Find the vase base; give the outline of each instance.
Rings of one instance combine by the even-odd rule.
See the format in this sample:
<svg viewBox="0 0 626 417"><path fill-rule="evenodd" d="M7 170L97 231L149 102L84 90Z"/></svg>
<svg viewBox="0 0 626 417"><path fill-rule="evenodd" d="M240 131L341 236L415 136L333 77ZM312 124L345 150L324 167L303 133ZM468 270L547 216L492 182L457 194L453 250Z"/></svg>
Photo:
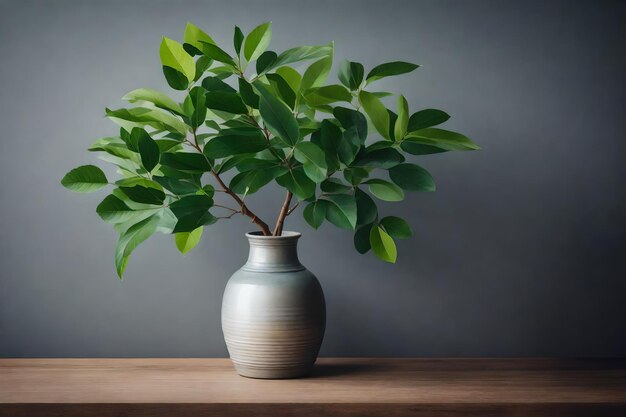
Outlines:
<svg viewBox="0 0 626 417"><path fill-rule="evenodd" d="M284 368L270 368L249 366L238 364L234 364L236 370L239 375L244 377L256 379L291 379L304 377L310 374L313 364L303 366Z"/></svg>

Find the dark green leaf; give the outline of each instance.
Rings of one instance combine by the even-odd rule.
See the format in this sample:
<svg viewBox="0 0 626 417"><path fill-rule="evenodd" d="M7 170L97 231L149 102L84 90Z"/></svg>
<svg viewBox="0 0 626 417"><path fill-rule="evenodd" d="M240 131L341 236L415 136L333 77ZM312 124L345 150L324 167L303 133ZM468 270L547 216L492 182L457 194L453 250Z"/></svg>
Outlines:
<svg viewBox="0 0 626 417"><path fill-rule="evenodd" d="M345 194L332 194L322 197L332 203L327 210L327 219L337 226L342 227L347 224L348 228L353 229L356 227L357 221L357 204L354 196ZM344 219L338 218L337 213L331 213L329 219L329 213L333 211L333 207L336 207L341 215Z"/></svg>
<svg viewBox="0 0 626 417"><path fill-rule="evenodd" d="M210 92L217 92L234 93L238 92L235 89L223 81L216 77L205 77L202 82L202 87L206 90Z"/></svg>
<svg viewBox="0 0 626 417"><path fill-rule="evenodd" d="M195 213L201 212L205 212L213 206L213 201L211 197L203 194L199 194L195 195L186 196L170 204L170 209L178 219L179 218Z"/></svg>
<svg viewBox="0 0 626 417"><path fill-rule="evenodd" d="M275 167L275 168L251 170L244 171L236 175L231 181L229 187L236 193L242 195L248 195L254 193L278 176L286 173L287 169L282 167Z"/></svg>
<svg viewBox="0 0 626 417"><path fill-rule="evenodd" d="M233 41L235 50L237 55L239 56L244 39L244 35L240 28L237 26L235 26L234 36Z"/></svg>
<svg viewBox="0 0 626 417"><path fill-rule="evenodd" d="M66 188L76 192L87 193L95 191L100 189L107 185L108 181L103 171L99 168L93 165L85 165L73 169L64 176L61 181L61 184Z"/></svg>
<svg viewBox="0 0 626 417"><path fill-rule="evenodd" d="M97 206L96 210L97 214L106 222L111 223L121 223L133 220L139 221L161 209L160 207L143 209L144 210L133 210L123 201L115 195L109 195Z"/></svg>
<svg viewBox="0 0 626 417"><path fill-rule="evenodd" d="M196 74L194 78L194 82L196 82L205 72L211 65L214 61L212 59L206 56L200 56L196 61Z"/></svg>
<svg viewBox="0 0 626 417"><path fill-rule="evenodd" d="M203 150L204 155L211 159L215 159L222 158L233 155L259 152L267 148L267 140L259 130L258 133L251 135L228 135L213 137L205 146Z"/></svg>
<svg viewBox="0 0 626 417"><path fill-rule="evenodd" d="M352 100L352 96L346 88L340 85L327 85L329 86L324 86L314 89L310 89L305 96L306 101L313 106L320 106L337 102L342 101L350 103Z"/></svg>
<svg viewBox="0 0 626 417"><path fill-rule="evenodd" d="M357 90L361 84L363 80L364 72L364 68L362 64L354 62L351 62L346 60L346 61L341 62L338 75L340 82L351 90Z"/></svg>
<svg viewBox="0 0 626 417"><path fill-rule="evenodd" d="M164 188L176 195L181 195L194 194L201 188L196 184L188 180L181 179L177 179L169 177L154 176L153 180L159 184Z"/></svg>
<svg viewBox="0 0 626 417"><path fill-rule="evenodd" d="M388 216L380 220L380 225L384 227L385 231L392 237L398 239L406 239L410 238L413 234L411 228L407 222L403 219L399 217L393 216Z"/></svg>
<svg viewBox="0 0 626 417"><path fill-rule="evenodd" d="M239 92L244 103L249 106L258 109L259 105L259 96L255 94L253 89L251 85L245 80L241 78L238 79L239 88Z"/></svg>
<svg viewBox="0 0 626 417"><path fill-rule="evenodd" d="M271 83L274 88L278 93L279 97L291 108L295 106L296 95L289 85L280 75L276 74L267 74L266 76Z"/></svg>
<svg viewBox="0 0 626 417"><path fill-rule="evenodd" d="M443 111L435 109L427 109L416 112L412 115L409 120L407 132L411 132L438 125L447 121L451 117Z"/></svg>
<svg viewBox="0 0 626 417"><path fill-rule="evenodd" d="M310 197L315 193L316 184L307 177L302 168L296 168L291 170L283 175L276 178L277 183L290 191L298 198L302 200L308 199Z"/></svg>
<svg viewBox="0 0 626 417"><path fill-rule="evenodd" d="M354 110L342 107L334 107L333 114L340 123L345 130L350 129L351 127L355 128L359 138L360 138L361 144L365 144L367 137L367 121L365 117L361 112Z"/></svg>
<svg viewBox="0 0 626 417"><path fill-rule="evenodd" d="M423 168L417 165L408 163L404 163L396 166L389 170L389 176L393 182L405 190L430 192L435 191L436 187L433 179L429 172Z"/></svg>
<svg viewBox="0 0 626 417"><path fill-rule="evenodd" d="M173 230L173 233L190 232L197 229L197 228L215 223L218 220L209 212L200 212L198 211L181 217L177 220L176 224Z"/></svg>
<svg viewBox="0 0 626 417"><path fill-rule="evenodd" d="M325 219L326 213L327 208L330 203L324 200L317 200L310 203L304 208L303 215L308 224L315 229L319 228Z"/></svg>
<svg viewBox="0 0 626 417"><path fill-rule="evenodd" d="M347 165L352 164L360 148L361 144L358 134L354 126L343 132L342 138L337 147L338 154L340 161Z"/></svg>
<svg viewBox="0 0 626 417"><path fill-rule="evenodd" d="M154 188L137 185L132 187L119 187L121 191L133 201L144 204L161 205L165 199L165 195L163 191Z"/></svg>
<svg viewBox="0 0 626 417"><path fill-rule="evenodd" d="M403 141L400 145L401 149L406 152L410 154L417 155L423 155L434 154L438 153L447 152L448 150L440 148L435 146L429 145L424 145L419 143L415 143L408 141Z"/></svg>
<svg viewBox="0 0 626 417"><path fill-rule="evenodd" d="M348 185L344 183L340 180L336 178L328 178L320 184L320 187L323 192L330 193L348 193L352 191L352 186Z"/></svg>
<svg viewBox="0 0 626 417"><path fill-rule="evenodd" d="M149 172L153 170L158 163L160 159L160 150L158 144L147 134L145 135L141 135L138 139L138 149L140 154L143 167Z"/></svg>
<svg viewBox="0 0 626 417"><path fill-rule="evenodd" d="M378 213L377 207L373 199L367 194L361 190L357 188L355 191L355 198L357 206L357 224L366 224L374 222L377 219Z"/></svg>
<svg viewBox="0 0 626 417"><path fill-rule="evenodd" d="M259 106L259 111L267 128L269 129L271 133L279 137L288 145L294 146L299 141L299 127L295 117L287 105L273 96L258 80L254 85L261 95Z"/></svg>
<svg viewBox="0 0 626 417"><path fill-rule="evenodd" d="M360 153L352 164L355 167L367 167L389 169L405 161L405 159L400 152L392 148L385 148L372 150L368 149Z"/></svg>
<svg viewBox="0 0 626 417"><path fill-rule="evenodd" d="M427 128L409 133L404 140L414 143L418 143L424 145L428 145L447 150L452 151L456 150L463 151L480 149L481 148L465 136L459 133L436 128Z"/></svg>
<svg viewBox="0 0 626 417"><path fill-rule="evenodd" d="M397 61L383 64L375 67L368 73L367 78L367 82L369 83L379 79L385 77L403 74L408 73L414 70L420 66L418 65L406 62Z"/></svg>
<svg viewBox="0 0 626 417"><path fill-rule="evenodd" d="M190 153L178 152L176 153L165 153L161 155L161 164L165 165L177 170L193 173L201 173L210 171L211 167L205 156L198 153Z"/></svg>
<svg viewBox="0 0 626 417"><path fill-rule="evenodd" d="M190 90L189 95L190 101L194 109L191 115L190 120L190 125L194 130L203 125L206 118L206 112L207 108L206 103L206 90L202 87L195 87Z"/></svg>
<svg viewBox="0 0 626 417"><path fill-rule="evenodd" d="M256 68L257 74L261 74L275 62L277 58L277 54L272 51L266 51L258 57L256 64Z"/></svg>
<svg viewBox="0 0 626 417"><path fill-rule="evenodd" d="M203 54L214 60L230 65L232 67L236 67L236 63L230 55L214 44L206 42L200 41L201 45L202 45L201 49Z"/></svg>
<svg viewBox="0 0 626 417"><path fill-rule="evenodd" d="M361 183L363 179L368 178L369 174L368 170L364 168L346 168L343 173L346 180L353 185L357 185Z"/></svg>
<svg viewBox="0 0 626 417"><path fill-rule="evenodd" d="M354 235L354 244L355 248L359 253L364 254L368 252L371 248L370 239L370 232L373 225L371 224L367 224L362 226L357 229Z"/></svg>
<svg viewBox="0 0 626 417"><path fill-rule="evenodd" d="M182 73L173 68L167 66L163 66L162 69L167 82L170 87L176 90L186 90L189 84L186 76Z"/></svg>
<svg viewBox="0 0 626 417"><path fill-rule="evenodd" d="M245 104L244 104L240 95L236 93L228 93L220 91L213 91L206 94L206 106L210 109L223 111L235 114L247 114L248 110Z"/></svg>

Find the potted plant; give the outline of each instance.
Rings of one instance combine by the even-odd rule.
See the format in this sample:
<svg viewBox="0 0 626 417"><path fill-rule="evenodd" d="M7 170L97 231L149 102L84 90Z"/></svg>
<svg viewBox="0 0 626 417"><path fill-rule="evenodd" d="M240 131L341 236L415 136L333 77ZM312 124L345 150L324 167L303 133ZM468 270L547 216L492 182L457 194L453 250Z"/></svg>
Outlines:
<svg viewBox="0 0 626 417"><path fill-rule="evenodd" d="M393 94L376 90L375 84L378 79L409 73L419 66L405 62L388 62L366 71L361 63L345 61L339 65L338 82L327 83L333 60L333 44L295 47L279 54L268 49L272 35L270 23L263 23L245 36L237 26L234 32L234 53L225 52L200 28L187 23L182 44L164 37L159 48L163 72L168 85L179 92L180 102L160 92L142 87L129 93L123 98L135 106L106 111L106 116L120 126L119 135L98 139L88 150L101 153L100 159L115 165L121 178L112 183L96 165L81 166L67 173L60 182L71 191L93 192L111 184L113 191L98 205L96 212L120 234L114 260L121 279L133 249L156 232L173 234L177 249L186 254L199 242L204 228L222 219L240 215L248 218L258 230L247 234L250 245L249 261L231 277L225 291L222 312L222 325L229 353L240 375L263 378L286 378L307 374L315 360L323 337L325 321L324 295L317 279L299 263L296 250L299 233L283 231L285 219L301 204L304 219L316 230L324 221L354 232L354 246L359 253L371 251L384 262L396 262L395 239L406 239L413 233L405 220L394 216L381 216L375 200L394 202L403 200L405 191L435 191L433 179L424 168L406 161L407 156L479 149L462 134L434 127L448 120L449 115L440 110L424 109L411 114L405 97L398 96L396 112L386 108L381 99ZM256 215L244 198L271 184L285 188L285 198L274 225ZM309 65L300 73L296 68L305 61Z"/></svg>

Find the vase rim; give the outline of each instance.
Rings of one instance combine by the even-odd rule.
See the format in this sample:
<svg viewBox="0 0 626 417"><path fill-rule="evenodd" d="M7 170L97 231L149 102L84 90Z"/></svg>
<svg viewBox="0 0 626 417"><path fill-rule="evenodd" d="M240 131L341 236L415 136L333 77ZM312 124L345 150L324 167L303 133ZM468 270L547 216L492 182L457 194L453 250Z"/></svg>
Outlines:
<svg viewBox="0 0 626 417"><path fill-rule="evenodd" d="M283 231L281 236L267 236L263 235L261 231L254 231L246 233L246 237L250 239L251 238L257 240L257 239L262 240L288 240L300 238L302 233L294 231Z"/></svg>

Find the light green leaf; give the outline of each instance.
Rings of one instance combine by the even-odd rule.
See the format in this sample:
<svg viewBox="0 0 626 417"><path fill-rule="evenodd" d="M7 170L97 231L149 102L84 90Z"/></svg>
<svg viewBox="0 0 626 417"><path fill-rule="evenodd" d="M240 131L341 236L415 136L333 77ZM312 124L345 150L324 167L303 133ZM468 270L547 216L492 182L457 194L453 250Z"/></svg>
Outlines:
<svg viewBox="0 0 626 417"><path fill-rule="evenodd" d="M327 85L329 86L324 86L314 89L310 89L309 91L305 96L306 101L313 106L320 106L341 101L350 103L352 100L352 95L346 88L340 85Z"/></svg>
<svg viewBox="0 0 626 417"><path fill-rule="evenodd" d="M388 216L380 220L380 225L383 226L387 233L392 237L398 239L407 239L411 237L413 233L409 224L403 219L399 217L393 216Z"/></svg>
<svg viewBox="0 0 626 417"><path fill-rule="evenodd" d="M201 53L204 43L215 44L214 40L210 36L193 24L188 22L185 29L184 36L185 49L191 54L194 55ZM190 48L186 45L189 45L193 48Z"/></svg>
<svg viewBox="0 0 626 417"><path fill-rule="evenodd" d="M245 39L244 50L244 56L248 62L255 60L266 50L270 43L272 34L271 22L267 22L258 26L251 31Z"/></svg>
<svg viewBox="0 0 626 417"><path fill-rule="evenodd" d="M433 179L429 172L423 168L415 164L405 163L406 164L401 164L394 167L389 170L389 176L394 183L406 190L431 192L435 191L436 187Z"/></svg>
<svg viewBox="0 0 626 417"><path fill-rule="evenodd" d="M402 94L398 98L398 115L397 119L395 123L394 132L394 137L395 141L401 141L406 134L408 126L409 116L408 114L409 110L407 101Z"/></svg>
<svg viewBox="0 0 626 417"><path fill-rule="evenodd" d="M185 254L192 250L199 242L201 238L203 230L203 226L197 228L190 232L185 232L175 233L174 237L176 246L179 251L183 254Z"/></svg>
<svg viewBox="0 0 626 417"><path fill-rule="evenodd" d="M179 104L165 94L155 90L144 88L139 89L136 89L126 94L122 99L131 102L129 103L144 102L149 102L160 108L171 111L182 116L183 112Z"/></svg>
<svg viewBox="0 0 626 417"><path fill-rule="evenodd" d="M390 263L395 263L397 258L397 250L393 240L380 226L376 225L371 228L369 238L371 247L376 255L383 260Z"/></svg>
<svg viewBox="0 0 626 417"><path fill-rule="evenodd" d="M102 188L108 184L108 181L103 171L99 168L93 165L84 165L71 170L62 178L61 183L64 187L75 192L88 193L96 191Z"/></svg>
<svg viewBox="0 0 626 417"><path fill-rule="evenodd" d="M400 201L404 200L404 193L401 188L394 184L384 180L380 179L371 179L364 182L366 184L368 184L370 192L375 196L381 200L393 202Z"/></svg>
<svg viewBox="0 0 626 417"><path fill-rule="evenodd" d="M322 57L332 55L333 51L333 43L331 42L330 44L322 46L301 46L289 49L280 54L272 66L272 68L277 68L284 65L301 61L319 58Z"/></svg>
<svg viewBox="0 0 626 417"><path fill-rule="evenodd" d="M115 253L115 260L117 273L120 279L122 278L131 254L135 250L138 245L150 237L156 231L159 222L159 218L156 214L146 219L145 219L129 228L126 232L121 235L118 242Z"/></svg>
<svg viewBox="0 0 626 417"><path fill-rule="evenodd" d="M166 37L163 37L160 49L160 55L163 66L172 68L184 74L189 82L194 81L195 71L195 60L186 52L181 44L173 40Z"/></svg>
<svg viewBox="0 0 626 417"><path fill-rule="evenodd" d="M326 179L327 171L327 166L325 160L325 154L318 146L311 142L300 142L295 146L294 155L295 159L303 164L304 171L308 177L316 183L320 183Z"/></svg>
<svg viewBox="0 0 626 417"><path fill-rule="evenodd" d="M425 128L408 134L404 139L413 143L417 143L425 145L430 145L439 148L452 151L456 150L460 151L477 150L481 148L465 136L456 132L435 128Z"/></svg>
<svg viewBox="0 0 626 417"><path fill-rule="evenodd" d="M420 66L418 65L406 62L397 61L383 64L377 66L370 71L367 76L367 83L370 83L381 78L408 73L414 70Z"/></svg>
<svg viewBox="0 0 626 417"><path fill-rule="evenodd" d="M300 87L300 92L305 92L309 89L319 87L324 83L329 74L332 63L332 54L315 62L309 66L303 75Z"/></svg>
<svg viewBox="0 0 626 417"><path fill-rule="evenodd" d="M359 94L359 100L377 131L386 139L390 139L389 128L389 114L387 110L380 100L370 93L362 90Z"/></svg>
<svg viewBox="0 0 626 417"><path fill-rule="evenodd" d="M289 85L294 92L299 91L302 77L296 70L288 66L284 66L277 69L275 73L281 76Z"/></svg>
<svg viewBox="0 0 626 417"><path fill-rule="evenodd" d="M326 214L326 212L329 202L325 200L317 200L308 204L303 211L303 215L308 224L315 229L318 229L324 221Z"/></svg>
<svg viewBox="0 0 626 417"><path fill-rule="evenodd" d="M115 110L105 109L106 118L107 117L127 130L131 131L133 127L141 127L150 126L156 129L166 129L170 131L178 133L184 136L187 131L187 126L178 118L169 113L156 109L141 107L136 107L128 109L121 109ZM120 121L132 122L130 124L120 123Z"/></svg>
<svg viewBox="0 0 626 417"><path fill-rule="evenodd" d="M329 194L331 195L326 195L322 198L332 203L341 213L347 222L349 226L349 228L354 229L357 223L357 206L356 201L354 196L345 194ZM329 218L330 222L332 220Z"/></svg>

